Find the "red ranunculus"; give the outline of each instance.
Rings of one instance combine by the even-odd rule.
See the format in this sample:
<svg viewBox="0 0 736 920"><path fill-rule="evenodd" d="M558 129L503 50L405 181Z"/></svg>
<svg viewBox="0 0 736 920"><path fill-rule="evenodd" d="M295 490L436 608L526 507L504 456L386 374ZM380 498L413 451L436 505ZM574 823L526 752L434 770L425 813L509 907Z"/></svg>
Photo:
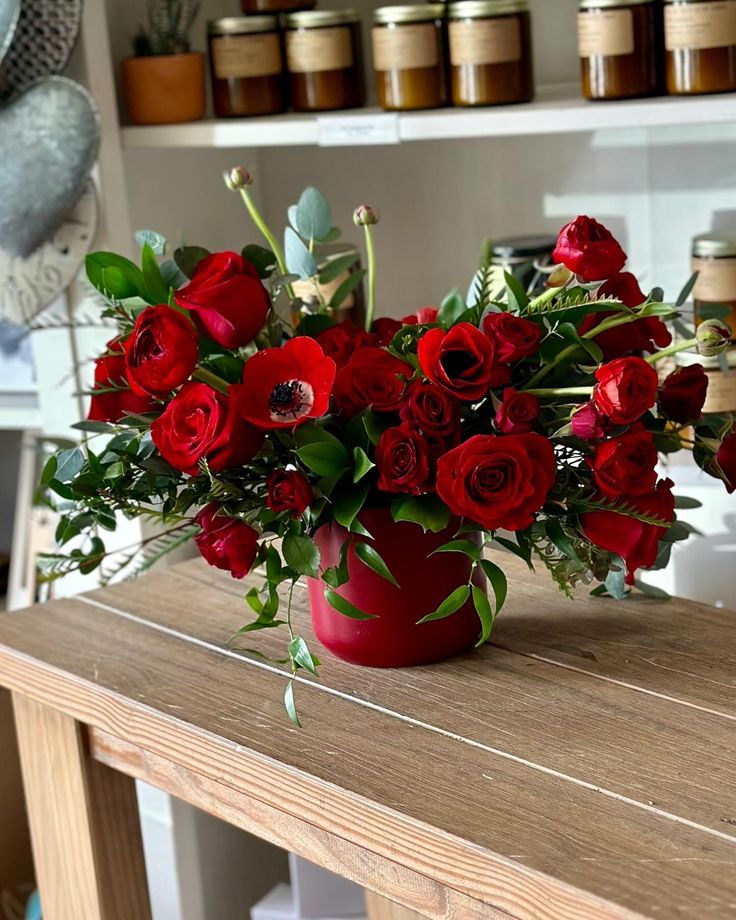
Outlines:
<svg viewBox="0 0 736 920"><path fill-rule="evenodd" d="M601 493L611 497L641 495L653 489L657 478L655 469L658 457L652 434L641 426L636 426L622 435L605 441L597 445L594 455L588 461L593 471L595 482Z"/></svg>
<svg viewBox="0 0 736 920"><path fill-rule="evenodd" d="M291 339L279 348L270 348L258 352L246 361L243 372L243 384L231 388L240 403L242 416L249 422L262 429L293 428L313 418L320 417L327 412L335 374L335 362L325 355L319 344L310 337L300 336Z"/></svg>
<svg viewBox="0 0 736 920"><path fill-rule="evenodd" d="M187 382L151 426L152 439L164 459L174 468L191 475L199 474L199 461L205 458L212 471L220 471L243 464L254 457L263 444L263 434L241 420L237 400L218 392L205 383Z"/></svg>
<svg viewBox="0 0 736 920"><path fill-rule="evenodd" d="M655 489L643 495L628 498L627 503L633 505L638 512L664 521L661 526L646 523L626 514L609 511L598 511L586 512L580 516L581 527L586 537L592 544L620 556L625 560L628 574L627 581L632 584L636 570L641 567L650 568L656 561L659 543L674 518L674 497L671 490L673 483L668 479L659 482Z"/></svg>
<svg viewBox="0 0 736 920"><path fill-rule="evenodd" d="M431 473L431 459L426 439L407 424L390 428L383 432L376 449L376 463L379 473L378 488L384 491L414 494L420 494L432 490Z"/></svg>
<svg viewBox="0 0 736 920"><path fill-rule="evenodd" d="M402 323L395 319L387 317L381 317L373 322L371 329L371 333L378 338L378 344L382 346L388 346L396 334L402 327Z"/></svg>
<svg viewBox="0 0 736 920"><path fill-rule="evenodd" d="M218 503L212 502L205 506L196 516L196 521L202 530L194 538L201 555L210 565L229 572L234 578L243 579L249 572L256 557L258 533L243 521L227 516Z"/></svg>
<svg viewBox="0 0 736 920"><path fill-rule="evenodd" d="M418 380L411 384L400 410L401 420L426 435L452 440L458 432L460 422L459 402L443 389L429 382Z"/></svg>
<svg viewBox="0 0 736 920"><path fill-rule="evenodd" d="M716 455L716 461L721 472L725 478L725 484L728 492L733 493L736 489L736 432L732 432L723 440L719 449Z"/></svg>
<svg viewBox="0 0 736 920"><path fill-rule="evenodd" d="M495 423L498 430L506 434L518 434L531 431L540 411L539 402L534 395L523 392L517 392L513 387L509 387L504 390L501 404L496 412Z"/></svg>
<svg viewBox="0 0 736 920"><path fill-rule="evenodd" d="M389 411L398 409L404 394L407 380L412 377L412 369L410 365L381 348L373 346L368 346L358 350L344 367L340 368L335 379L334 397L336 409L349 417L370 406L379 411Z"/></svg>
<svg viewBox="0 0 736 920"><path fill-rule="evenodd" d="M626 261L626 255L611 233L600 222L585 216L579 216L561 230L553 256L556 263L561 263L588 283L607 279L621 271Z"/></svg>
<svg viewBox="0 0 736 920"><path fill-rule="evenodd" d="M302 515L312 502L314 497L312 489L307 479L300 471L294 470L279 469L271 472L267 478L267 505L274 513L290 512L296 518Z"/></svg>
<svg viewBox="0 0 736 920"><path fill-rule="evenodd" d="M440 328L430 329L421 336L418 345L418 356L421 368L426 377L460 399L468 401L477 401L486 396L492 384L502 385L502 376L496 384L494 372L501 370L496 360L494 342L474 326L468 323L459 323L446 332Z"/></svg>
<svg viewBox="0 0 736 920"><path fill-rule="evenodd" d="M439 311L434 307L428 306L419 309L414 313L408 315L402 318L401 323L408 325L416 325L431 324L436 323Z"/></svg>
<svg viewBox="0 0 736 920"><path fill-rule="evenodd" d="M690 366L679 368L667 376L663 383L659 396L659 406L662 414L672 421L682 424L697 421L701 416L707 393L708 385L708 376L701 365L695 364Z"/></svg>
<svg viewBox="0 0 736 920"><path fill-rule="evenodd" d="M438 462L436 487L438 494L454 514L464 517L491 531L501 527L514 531L526 528L534 521L533 515L542 507L555 480L556 464L552 442L537 433L504 436L476 435L441 457Z"/></svg>
<svg viewBox="0 0 736 920"><path fill-rule="evenodd" d="M605 420L597 408L594 402L591 400L576 410L572 416L571 425L573 435L584 440L597 440L605 437L606 432L605 425Z"/></svg>
<svg viewBox="0 0 736 920"><path fill-rule="evenodd" d="M198 336L190 320L177 309L164 305L146 307L138 317L131 334L125 343L125 359L127 374L132 390L140 395L149 395L163 398L189 378L194 370L198 359Z"/></svg>
<svg viewBox="0 0 736 920"><path fill-rule="evenodd" d="M593 392L593 398L598 409L611 422L616 425L630 424L638 419L654 405L658 387L658 379L656 371L642 358L633 356L620 358L600 366L594 375L598 381Z"/></svg>
<svg viewBox="0 0 736 920"><path fill-rule="evenodd" d="M316 334L314 338L319 344L325 355L333 359L338 368L344 366L356 350L365 346L378 344L378 337L368 333L361 328L355 326L347 319Z"/></svg>
<svg viewBox="0 0 736 920"><path fill-rule="evenodd" d="M535 323L507 312L487 313L483 321L483 332L495 341L497 360L503 363L512 363L535 354L538 350L542 335L542 327Z"/></svg>
<svg viewBox="0 0 736 920"><path fill-rule="evenodd" d="M202 333L226 348L233 349L249 344L264 326L270 306L270 298L260 279L256 268L236 253L226 251L208 256L199 263L189 284L175 293L175 300L178 305L191 311L195 323Z"/></svg>
<svg viewBox="0 0 736 920"><path fill-rule="evenodd" d="M118 337L107 343L107 353L95 361L94 382L87 419L94 421L116 422L131 414L143 414L155 411L156 404L151 397L134 393L128 387L123 346Z"/></svg>

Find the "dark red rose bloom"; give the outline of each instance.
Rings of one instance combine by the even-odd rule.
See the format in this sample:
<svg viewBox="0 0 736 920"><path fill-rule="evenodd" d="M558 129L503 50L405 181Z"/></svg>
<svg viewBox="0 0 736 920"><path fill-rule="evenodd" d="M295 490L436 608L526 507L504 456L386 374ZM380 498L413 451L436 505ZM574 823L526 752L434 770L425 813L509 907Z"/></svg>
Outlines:
<svg viewBox="0 0 736 920"><path fill-rule="evenodd" d="M418 309L415 313L412 313L402 318L401 323L408 325L415 325L432 324L436 322L439 312L437 308L429 306Z"/></svg>
<svg viewBox="0 0 736 920"><path fill-rule="evenodd" d="M369 345L378 346L378 337L368 333L361 328L354 326L349 320L345 320L340 323L330 327L315 335L314 339L318 342L325 355L333 359L338 368L344 366L356 350Z"/></svg>
<svg viewBox="0 0 736 920"><path fill-rule="evenodd" d="M256 268L236 253L227 251L210 255L199 263L189 284L174 294L177 305L191 311L195 323L202 333L226 348L233 349L249 344L264 326L270 306L270 298L258 275Z"/></svg>
<svg viewBox="0 0 736 920"><path fill-rule="evenodd" d="M641 495L652 490L656 482L657 476L655 469L658 457L652 434L639 425L622 435L605 441L597 445L594 455L588 461L593 471L595 482L601 493L610 497Z"/></svg>
<svg viewBox="0 0 736 920"><path fill-rule="evenodd" d="M400 410L401 419L411 427L426 435L453 440L459 429L460 421L459 402L442 388L425 381L417 380L411 384Z"/></svg>
<svg viewBox="0 0 736 920"><path fill-rule="evenodd" d="M381 317L373 322L371 329L371 333L378 338L378 344L382 346L388 346L396 334L403 327L400 321L387 317Z"/></svg>
<svg viewBox="0 0 736 920"><path fill-rule="evenodd" d="M655 489L643 495L630 497L626 500L642 513L667 522L661 526L646 523L626 515L609 511L586 512L580 516L581 527L586 537L592 544L620 556L625 560L628 574L627 581L633 583L635 573L640 567L651 568L656 561L659 543L674 518L674 497L671 490L673 483L668 479L659 482Z"/></svg>
<svg viewBox="0 0 736 920"><path fill-rule="evenodd" d="M274 513L291 512L295 518L300 517L312 502L314 497L312 489L307 479L300 471L280 469L271 472L267 478L267 505Z"/></svg>
<svg viewBox="0 0 736 920"><path fill-rule="evenodd" d="M254 457L263 445L263 434L242 421L237 400L216 391L207 384L196 382L187 382L151 426L152 439L164 459L174 468L194 476L200 472L199 461L204 458L215 472L241 465Z"/></svg>
<svg viewBox="0 0 736 920"><path fill-rule="evenodd" d="M736 489L736 432L733 432L724 439L716 455L716 461L720 470L725 478L725 484L728 492L733 493Z"/></svg>
<svg viewBox="0 0 736 920"><path fill-rule="evenodd" d="M446 332L440 328L430 329L421 336L418 345L418 357L422 371L427 378L462 400L477 401L486 396L494 380L494 370L498 370L493 341L470 323L459 323Z"/></svg>
<svg viewBox="0 0 736 920"><path fill-rule="evenodd" d="M501 404L496 412L495 423L497 429L505 434L519 434L531 431L540 411L539 402L534 395L523 392L518 392L513 388L509 387L504 390Z"/></svg>
<svg viewBox="0 0 736 920"><path fill-rule="evenodd" d="M606 436L605 419L600 413L593 401L589 401L576 410L572 416L571 423L572 431L573 435L584 440L597 440Z"/></svg>
<svg viewBox="0 0 736 920"><path fill-rule="evenodd" d="M279 348L270 348L258 352L246 361L243 372L243 384L231 388L240 403L242 416L249 422L262 429L293 428L313 418L320 417L327 412L335 374L335 362L325 355L319 344L310 337L300 336L291 339Z"/></svg>
<svg viewBox="0 0 736 920"><path fill-rule="evenodd" d="M234 578L243 579L249 572L256 557L258 533L251 527L242 521L225 515L218 503L212 502L205 506L195 517L202 531L194 537L201 555L210 565L229 572Z"/></svg>
<svg viewBox="0 0 736 920"><path fill-rule="evenodd" d="M138 317L131 334L125 343L125 360L128 379L132 390L140 395L149 395L163 398L189 378L194 370L198 359L198 336L190 320L177 309L164 305L146 307Z"/></svg>
<svg viewBox="0 0 736 920"><path fill-rule="evenodd" d="M104 355L95 361L94 384L87 418L93 421L116 422L130 414L145 414L156 410L156 403L148 395L140 396L128 389L115 389L108 392L95 392L116 387L128 387L123 346L118 337L107 343L108 354Z"/></svg>
<svg viewBox="0 0 736 920"><path fill-rule="evenodd" d="M381 348L373 346L367 346L354 353L347 365L339 369L335 379L334 397L337 410L349 417L370 406L379 411L389 411L398 409L404 394L407 380L412 377L412 369L410 365Z"/></svg>
<svg viewBox="0 0 736 920"><path fill-rule="evenodd" d="M641 357L623 357L602 365L596 371L595 376L598 382L593 391L593 398L598 409L611 422L616 425L630 424L638 419L654 405L658 387L658 379L656 371Z"/></svg>
<svg viewBox="0 0 736 920"><path fill-rule="evenodd" d="M414 494L420 494L431 490L431 460L426 439L408 425L402 425L384 430L376 449L376 463L379 473L378 488L384 491Z"/></svg>
<svg viewBox="0 0 736 920"><path fill-rule="evenodd" d="M453 513L466 518L491 531L501 527L513 531L524 529L534 521L533 515L542 507L555 480L556 464L552 442L537 433L504 436L476 435L438 459L436 491Z"/></svg>
<svg viewBox="0 0 736 920"><path fill-rule="evenodd" d="M595 220L585 216L578 216L575 220L568 224L561 230L553 256L555 262L563 265L587 282L599 281L607 279L621 271L626 261L626 254L607 228Z"/></svg>
<svg viewBox="0 0 736 920"><path fill-rule="evenodd" d="M707 393L708 385L708 376L701 365L696 364L690 366L679 368L670 374L664 381L659 394L659 406L662 414L672 421L682 424L689 422L697 421L701 416Z"/></svg>
<svg viewBox="0 0 736 920"><path fill-rule="evenodd" d="M503 363L512 363L535 354L538 350L542 335L542 327L535 323L507 312L488 313L483 321L483 332L495 341L497 360Z"/></svg>

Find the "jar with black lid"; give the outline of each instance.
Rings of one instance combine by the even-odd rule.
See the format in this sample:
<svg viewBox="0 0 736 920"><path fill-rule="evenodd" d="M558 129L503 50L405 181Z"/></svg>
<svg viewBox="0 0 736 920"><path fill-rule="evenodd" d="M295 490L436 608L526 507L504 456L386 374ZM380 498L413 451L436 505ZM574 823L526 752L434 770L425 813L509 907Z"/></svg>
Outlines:
<svg viewBox="0 0 736 920"><path fill-rule="evenodd" d="M373 58L379 106L388 110L414 110L441 107L447 103L447 84L445 42L445 9L442 3L380 7L374 11L372 35Z"/></svg>
<svg viewBox="0 0 736 920"><path fill-rule="evenodd" d="M533 98L533 80L530 14L526 0L462 0L447 5L452 103L458 106L482 106L526 102Z"/></svg>
<svg viewBox="0 0 736 920"><path fill-rule="evenodd" d="M260 14L272 14L285 13L313 9L316 4L316 0L241 0L241 11L247 15Z"/></svg>
<svg viewBox="0 0 736 920"><path fill-rule="evenodd" d="M243 117L281 113L286 107L282 50L277 16L255 16L251 17L229 17L208 22L209 57L215 114L219 117Z"/></svg>
<svg viewBox="0 0 736 920"><path fill-rule="evenodd" d="M361 107L364 103L360 23L359 14L353 9L338 10L317 10L289 14L285 21L285 39L290 103L293 109L300 112L316 112Z"/></svg>
<svg viewBox="0 0 736 920"><path fill-rule="evenodd" d="M698 235L693 239L691 271L699 273L693 291L695 323L709 317L706 308L710 305L724 306L730 309L730 314L723 319L731 328L732 336L736 337L736 228L723 231L714 231Z"/></svg>
<svg viewBox="0 0 736 920"><path fill-rule="evenodd" d="M667 89L670 94L683 95L727 92L736 90L736 0L665 0L665 48Z"/></svg>
<svg viewBox="0 0 736 920"><path fill-rule="evenodd" d="M659 91L660 9L655 0L580 0L578 19L578 39L583 96L590 100L612 100L653 95Z"/></svg>
<svg viewBox="0 0 736 920"><path fill-rule="evenodd" d="M518 279L527 291L533 291L544 286L545 274L542 269L553 265L552 257L557 241L556 237L541 235L524 235L495 240L492 245L491 264L501 268Z"/></svg>

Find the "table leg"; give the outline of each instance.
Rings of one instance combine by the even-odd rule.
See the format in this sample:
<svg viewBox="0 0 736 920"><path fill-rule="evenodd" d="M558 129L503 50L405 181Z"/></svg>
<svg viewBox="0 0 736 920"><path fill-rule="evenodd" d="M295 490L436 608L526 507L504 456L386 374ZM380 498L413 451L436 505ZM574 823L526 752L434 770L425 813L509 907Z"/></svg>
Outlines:
<svg viewBox="0 0 736 920"><path fill-rule="evenodd" d="M376 893L366 889L366 907L368 920L426 920L425 915L406 907L400 905Z"/></svg>
<svg viewBox="0 0 736 920"><path fill-rule="evenodd" d="M71 717L16 693L13 698L16 725L37 876L41 895L44 920L151 920L134 780L92 760L88 754L84 727Z"/></svg>

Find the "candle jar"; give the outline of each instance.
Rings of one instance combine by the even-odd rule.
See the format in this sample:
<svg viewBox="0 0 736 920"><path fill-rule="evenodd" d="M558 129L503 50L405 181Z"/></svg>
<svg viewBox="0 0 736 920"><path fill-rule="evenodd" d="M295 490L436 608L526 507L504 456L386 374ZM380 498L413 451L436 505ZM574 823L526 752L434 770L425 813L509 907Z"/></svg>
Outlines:
<svg viewBox="0 0 736 920"><path fill-rule="evenodd" d="M318 278L316 283L311 279L299 279L292 282L292 290L301 302L301 310L292 314L292 323L295 328L305 316L316 313L324 312L341 286L354 274L361 271L360 252L354 245L343 243L315 244L314 253L318 266ZM362 327L365 316L365 297L362 281L339 305L335 311L328 311L338 323L346 319L356 327Z"/></svg>
<svg viewBox="0 0 736 920"><path fill-rule="evenodd" d="M525 0L463 0L448 5L448 21L452 102L459 106L482 106L525 102L533 98L533 83L530 14Z"/></svg>
<svg viewBox="0 0 736 920"><path fill-rule="evenodd" d="M263 13L270 14L285 13L302 10L312 10L316 4L316 0L241 0L241 8L242 12L248 15L259 14Z"/></svg>
<svg viewBox="0 0 736 920"><path fill-rule="evenodd" d="M667 89L670 94L683 95L728 92L736 90L736 0L665 0L665 44Z"/></svg>
<svg viewBox="0 0 736 920"><path fill-rule="evenodd" d="M359 16L354 9L336 10L322 10L294 13L286 16L286 52L290 103L296 112L313 112L354 108L364 105L364 97Z"/></svg>
<svg viewBox="0 0 736 920"><path fill-rule="evenodd" d="M580 10L578 14L578 42L581 65L582 94L589 100L612 100L645 96L655 94L659 87L658 75L659 21L659 9L654 0L580 0Z"/></svg>
<svg viewBox="0 0 736 920"><path fill-rule="evenodd" d="M277 16L255 16L251 17L230 17L208 22L209 57L215 114L219 117L241 117L280 113L286 109L282 51Z"/></svg>
<svg viewBox="0 0 736 920"><path fill-rule="evenodd" d="M415 5L380 7L373 12L372 47L379 105L384 109L404 111L441 107L447 103L444 12L443 4Z"/></svg>
<svg viewBox="0 0 736 920"><path fill-rule="evenodd" d="M715 231L694 237L692 251L692 271L699 273L693 291L695 323L708 318L708 306L719 305L729 308L730 314L722 318L730 326L733 336L736 336L736 228L726 231Z"/></svg>

